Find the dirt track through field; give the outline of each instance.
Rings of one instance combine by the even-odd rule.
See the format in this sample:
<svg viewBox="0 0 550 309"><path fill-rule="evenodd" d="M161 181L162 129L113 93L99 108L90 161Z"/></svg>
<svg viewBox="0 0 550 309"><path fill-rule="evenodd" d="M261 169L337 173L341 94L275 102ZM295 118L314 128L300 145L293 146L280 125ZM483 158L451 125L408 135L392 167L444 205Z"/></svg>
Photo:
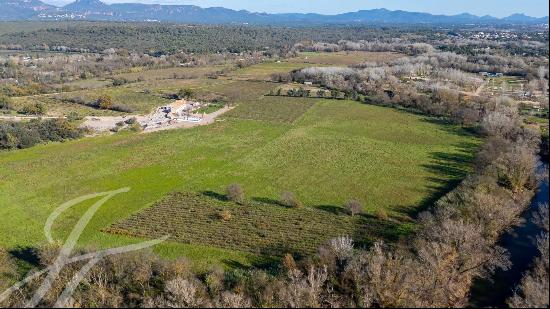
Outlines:
<svg viewBox="0 0 550 309"><path fill-rule="evenodd" d="M482 92L485 88L486 84L486 82L483 82L476 90L472 92L473 91L458 91L461 93L465 95L472 96L480 96Z"/></svg>

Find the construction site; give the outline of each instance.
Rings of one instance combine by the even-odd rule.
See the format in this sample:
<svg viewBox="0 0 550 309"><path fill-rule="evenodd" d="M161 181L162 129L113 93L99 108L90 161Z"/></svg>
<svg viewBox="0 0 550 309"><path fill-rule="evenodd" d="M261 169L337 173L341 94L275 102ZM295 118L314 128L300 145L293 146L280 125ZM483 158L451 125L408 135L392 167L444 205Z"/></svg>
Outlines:
<svg viewBox="0 0 550 309"><path fill-rule="evenodd" d="M176 128L188 128L213 123L217 117L231 109L231 107L226 106L212 113L201 113L199 109L207 107L209 103L203 103L194 101L182 100L177 100L168 105L162 106L155 109L151 114L147 115L109 116L104 116L86 117L82 125L91 129L97 132L104 132L119 129L127 124L129 119L134 118L141 127L145 133Z"/></svg>
<svg viewBox="0 0 550 309"><path fill-rule="evenodd" d="M169 105L159 107L145 119L140 122L144 130L150 130L172 125L183 122L196 123L200 123L203 119L203 116L192 113L205 105L203 103L184 100L178 100Z"/></svg>

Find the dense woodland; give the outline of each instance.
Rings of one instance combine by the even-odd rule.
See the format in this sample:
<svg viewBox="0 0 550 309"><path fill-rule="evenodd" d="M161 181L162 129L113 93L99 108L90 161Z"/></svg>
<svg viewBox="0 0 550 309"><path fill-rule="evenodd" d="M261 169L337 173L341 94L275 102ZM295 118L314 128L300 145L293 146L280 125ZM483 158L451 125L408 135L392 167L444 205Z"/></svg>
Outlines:
<svg viewBox="0 0 550 309"><path fill-rule="evenodd" d="M341 39L373 39L381 36L391 38L391 31L383 32L362 27L295 28L273 27L179 25L159 24L90 23L65 25L61 27L54 24L45 24L45 28L32 31L7 33L0 36L0 43L7 47L31 49L43 49L47 46L49 50L66 50L79 52L83 51L100 52L109 48L118 48L157 55L174 53L178 51L201 53L230 52L241 52L255 50L265 50L289 47L302 40L322 40L337 41Z"/></svg>
<svg viewBox="0 0 550 309"><path fill-rule="evenodd" d="M459 29L452 29L446 26L433 27L421 26L347 26L303 27L235 26L221 25L217 26L144 23L67 22L27 24L3 23L4 30L0 32L0 46L12 48L60 51L89 52L99 52L111 48L121 49L154 55L175 53L179 51L201 53L258 51L278 50L288 48L299 42L306 41L336 43L341 40L360 40L379 41L385 43L396 43L405 41L412 43L429 43L447 50L463 54L471 54L488 47L499 50L504 50L521 55L525 54L543 56L548 53L548 33L535 26L514 26L513 37L492 39L481 39L475 36L476 33L488 29L464 26ZM494 26L491 31L498 32L506 31L510 29Z"/></svg>

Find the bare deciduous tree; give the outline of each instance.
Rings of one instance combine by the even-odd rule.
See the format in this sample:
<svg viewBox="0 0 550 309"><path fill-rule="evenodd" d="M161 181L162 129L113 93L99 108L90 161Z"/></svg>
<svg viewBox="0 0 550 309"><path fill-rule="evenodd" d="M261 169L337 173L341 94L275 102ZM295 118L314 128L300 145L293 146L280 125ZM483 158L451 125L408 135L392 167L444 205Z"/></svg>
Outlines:
<svg viewBox="0 0 550 309"><path fill-rule="evenodd" d="M227 187L226 191L226 195L227 199L236 203L240 204L244 204L246 200L245 201L245 196L244 191L241 186L242 185L236 184L232 184Z"/></svg>
<svg viewBox="0 0 550 309"><path fill-rule="evenodd" d="M287 191L286 191L281 194L281 203L286 206L289 207L295 208L299 208L303 207L303 204L299 200L294 193Z"/></svg>
<svg viewBox="0 0 550 309"><path fill-rule="evenodd" d="M357 215L362 213L362 206L361 202L355 199L353 199L346 202L345 207L349 213L353 216Z"/></svg>

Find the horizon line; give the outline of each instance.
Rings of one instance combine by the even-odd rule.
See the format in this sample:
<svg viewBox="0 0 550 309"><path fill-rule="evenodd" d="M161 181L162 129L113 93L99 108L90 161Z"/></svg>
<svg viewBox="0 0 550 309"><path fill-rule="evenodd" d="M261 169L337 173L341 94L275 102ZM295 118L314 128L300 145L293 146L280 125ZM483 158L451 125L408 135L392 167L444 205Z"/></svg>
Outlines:
<svg viewBox="0 0 550 309"><path fill-rule="evenodd" d="M386 10L392 12L396 12L398 11L412 13L419 13L428 14L436 16L455 16L467 14L478 17L489 17L501 19L515 15L523 15L534 18L549 18L548 14L539 16L535 16L519 11L503 16L498 16L487 14L479 15L466 11L459 13L451 14L422 11L416 11L397 9L394 10L383 7L370 8L353 10L332 13L330 14L318 12L298 12L294 11L280 12L257 11L246 9L229 8L224 6L203 6L198 4L158 3L160 1L146 2L148 3L136 2L131 0L113 1L115 2L109 1L96 0L107 5L116 4L135 4L152 5L175 6L192 6L199 7L203 9L218 8L222 8L237 11L246 11L250 13L275 15L280 14L315 14L325 16L332 16L363 11L378 10ZM55 1L57 0L39 0L45 3L60 8L62 8L67 5L79 1L77 0L67 1L63 0ZM59 2L65 3L63 5Z"/></svg>

